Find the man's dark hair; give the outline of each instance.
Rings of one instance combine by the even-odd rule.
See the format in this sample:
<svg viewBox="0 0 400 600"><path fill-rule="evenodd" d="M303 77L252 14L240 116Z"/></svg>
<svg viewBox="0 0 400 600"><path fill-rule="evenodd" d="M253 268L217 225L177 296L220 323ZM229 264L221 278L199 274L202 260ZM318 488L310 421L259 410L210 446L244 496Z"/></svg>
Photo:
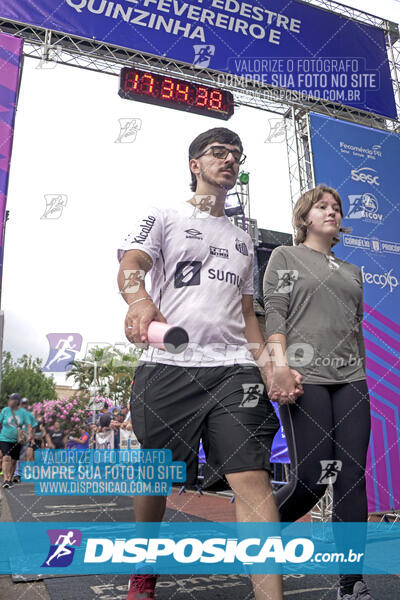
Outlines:
<svg viewBox="0 0 400 600"><path fill-rule="evenodd" d="M189 147L189 160L197 158L210 143L215 142L232 145L237 145L242 153L243 151L243 146L239 136L234 132L226 128L213 128L197 136L192 142ZM190 187L193 192L196 191L197 181L196 175L190 170L191 174L191 183Z"/></svg>
<svg viewBox="0 0 400 600"><path fill-rule="evenodd" d="M102 408L102 410L103 410L107 409L108 411L108 404L109 403L105 402Z"/></svg>

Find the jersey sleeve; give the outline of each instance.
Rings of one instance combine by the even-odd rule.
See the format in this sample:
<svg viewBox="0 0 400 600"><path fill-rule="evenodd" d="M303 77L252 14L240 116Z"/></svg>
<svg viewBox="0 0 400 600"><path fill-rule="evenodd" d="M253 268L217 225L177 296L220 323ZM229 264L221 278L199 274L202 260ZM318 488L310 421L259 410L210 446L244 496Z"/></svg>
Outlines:
<svg viewBox="0 0 400 600"><path fill-rule="evenodd" d="M287 263L284 251L279 247L274 249L269 260L264 276L263 283L263 295L265 308L266 330L267 339L274 334L281 334L286 335L286 321L290 298L290 285L285 285L284 274L289 272L287 267Z"/></svg>
<svg viewBox="0 0 400 600"><path fill-rule="evenodd" d="M0 425L2 425L4 420L5 410L5 409L4 407L0 413Z"/></svg>
<svg viewBox="0 0 400 600"><path fill-rule="evenodd" d="M248 238L249 242L249 264L242 290L242 295L254 295L254 246L252 241L250 237Z"/></svg>
<svg viewBox="0 0 400 600"><path fill-rule="evenodd" d="M164 221L162 211L156 207L152 207L140 213L135 222L131 230L121 241L118 246L117 255L119 261L121 261L125 251L134 249L141 250L148 254L151 258L154 264L159 256L162 245L164 230Z"/></svg>

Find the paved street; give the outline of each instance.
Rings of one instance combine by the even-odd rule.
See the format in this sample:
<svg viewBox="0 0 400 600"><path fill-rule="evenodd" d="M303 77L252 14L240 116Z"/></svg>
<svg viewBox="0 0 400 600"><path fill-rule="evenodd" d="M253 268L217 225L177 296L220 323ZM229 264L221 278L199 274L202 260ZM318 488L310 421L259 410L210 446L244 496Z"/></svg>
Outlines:
<svg viewBox="0 0 400 600"><path fill-rule="evenodd" d="M47 497L34 495L32 484L22 483L3 493L1 520L6 521L129 521L133 519L132 499L124 497ZM0 600L126 600L127 577L122 575L60 576L39 581L14 583L10 575L0 576ZM253 600L253 595L249 579L240 575L182 576L162 575L157 585L157 600L185 600L208 600L211 596L219 600ZM206 493L202 495L196 492L188 491L179 495L175 488L167 503L166 520L175 521L199 520L234 521L234 504L230 502L229 496ZM284 578L285 597L303 600L336 600L336 576L289 575ZM400 600L400 578L396 576L367 576L367 580L377 600Z"/></svg>

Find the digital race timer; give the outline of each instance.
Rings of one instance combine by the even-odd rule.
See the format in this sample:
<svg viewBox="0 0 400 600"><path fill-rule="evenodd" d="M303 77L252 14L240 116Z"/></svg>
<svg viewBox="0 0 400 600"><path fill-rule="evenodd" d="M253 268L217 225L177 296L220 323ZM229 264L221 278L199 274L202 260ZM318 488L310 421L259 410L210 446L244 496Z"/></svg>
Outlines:
<svg viewBox="0 0 400 600"><path fill-rule="evenodd" d="M212 87L145 71L134 68L125 67L121 70L119 94L122 98L131 99L208 116L226 120L232 116L234 109L233 94L227 91Z"/></svg>

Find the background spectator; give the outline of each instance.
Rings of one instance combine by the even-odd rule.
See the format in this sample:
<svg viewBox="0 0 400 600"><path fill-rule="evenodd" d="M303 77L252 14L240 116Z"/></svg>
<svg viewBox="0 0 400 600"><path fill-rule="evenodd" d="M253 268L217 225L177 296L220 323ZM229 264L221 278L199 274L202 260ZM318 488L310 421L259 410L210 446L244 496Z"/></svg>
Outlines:
<svg viewBox="0 0 400 600"><path fill-rule="evenodd" d="M48 447L54 449L61 449L65 448L67 435L65 431L61 427L60 421L56 420L52 429L49 429L46 435L46 439Z"/></svg>

